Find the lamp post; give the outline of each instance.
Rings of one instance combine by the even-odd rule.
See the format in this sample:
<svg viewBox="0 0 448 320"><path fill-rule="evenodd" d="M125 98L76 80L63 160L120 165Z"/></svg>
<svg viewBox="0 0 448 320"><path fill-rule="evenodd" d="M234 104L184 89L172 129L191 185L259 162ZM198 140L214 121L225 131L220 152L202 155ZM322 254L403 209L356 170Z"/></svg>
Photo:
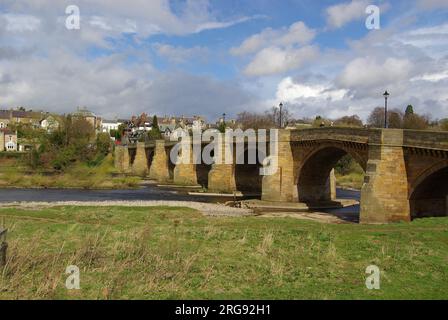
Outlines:
<svg viewBox="0 0 448 320"><path fill-rule="evenodd" d="M225 125L226 119L226 113L224 113L222 114L223 118L223 122Z"/></svg>
<svg viewBox="0 0 448 320"><path fill-rule="evenodd" d="M279 105L279 127L282 128L283 121L282 116L283 103L281 102Z"/></svg>
<svg viewBox="0 0 448 320"><path fill-rule="evenodd" d="M387 90L386 90L384 94L383 95L385 99L385 113L384 124L384 128L388 128L387 114L388 100L388 99L390 95Z"/></svg>

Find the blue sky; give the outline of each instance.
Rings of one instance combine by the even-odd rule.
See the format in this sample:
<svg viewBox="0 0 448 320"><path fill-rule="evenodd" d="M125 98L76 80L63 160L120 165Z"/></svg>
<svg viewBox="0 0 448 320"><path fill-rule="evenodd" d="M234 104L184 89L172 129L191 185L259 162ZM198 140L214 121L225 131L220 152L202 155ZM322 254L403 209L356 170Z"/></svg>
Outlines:
<svg viewBox="0 0 448 320"><path fill-rule="evenodd" d="M401 110L411 102L417 111L438 118L448 117L448 0L380 1L356 0L339 1L285 0L280 1L258 0L243 1L231 0L138 0L50 1L1 0L0 9L0 108L22 106L59 112L69 112L79 105L86 106L104 117L121 117L141 113L203 115L212 121L225 112L232 116L242 111L261 112L283 101L298 118L320 115L335 118L345 115L359 114L365 120L371 110L382 103L381 93L386 89L392 92L391 105ZM375 5L380 8L381 30L368 30L365 26L367 5ZM67 30L65 8L69 5L78 5L81 21L79 30Z"/></svg>

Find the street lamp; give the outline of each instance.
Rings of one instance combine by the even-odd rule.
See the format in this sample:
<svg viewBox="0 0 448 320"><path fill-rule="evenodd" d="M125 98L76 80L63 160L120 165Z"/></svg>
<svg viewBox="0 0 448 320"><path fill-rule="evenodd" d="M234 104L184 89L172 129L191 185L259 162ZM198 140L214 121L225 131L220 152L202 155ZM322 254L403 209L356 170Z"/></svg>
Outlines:
<svg viewBox="0 0 448 320"><path fill-rule="evenodd" d="M226 121L226 113L224 113L222 114L223 118L223 123L227 122Z"/></svg>
<svg viewBox="0 0 448 320"><path fill-rule="evenodd" d="M279 105L279 127L282 128L283 121L282 116L283 103L281 102Z"/></svg>
<svg viewBox="0 0 448 320"><path fill-rule="evenodd" d="M387 109L388 99L390 95L387 90L386 90L384 94L383 95L385 99L385 113L384 124L384 128L388 128L387 113Z"/></svg>

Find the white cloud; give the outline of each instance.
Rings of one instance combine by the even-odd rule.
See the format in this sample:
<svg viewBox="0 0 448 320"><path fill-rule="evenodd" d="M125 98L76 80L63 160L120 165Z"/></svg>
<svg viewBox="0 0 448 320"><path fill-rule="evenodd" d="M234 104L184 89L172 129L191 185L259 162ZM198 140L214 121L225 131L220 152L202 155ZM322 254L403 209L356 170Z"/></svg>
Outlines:
<svg viewBox="0 0 448 320"><path fill-rule="evenodd" d="M430 10L440 8L448 8L448 1L444 0L418 0L417 3L418 7L422 8L423 9Z"/></svg>
<svg viewBox="0 0 448 320"><path fill-rule="evenodd" d="M340 28L342 27L350 22L361 19L366 16L365 12L366 8L370 3L366 0L352 0L351 2L343 3L331 6L326 9L327 23L330 27L335 28Z"/></svg>
<svg viewBox="0 0 448 320"><path fill-rule="evenodd" d="M197 46L189 48L185 48L183 47L157 43L154 46L158 55L167 59L175 63L183 63L193 59L196 61L201 59L204 60L208 57L209 51L206 47Z"/></svg>
<svg viewBox="0 0 448 320"><path fill-rule="evenodd" d="M411 74L413 67L412 63L408 60L404 59L389 58L382 62L378 62L372 57L365 58L358 58L354 60L347 65L338 79L338 83L345 88L369 88L379 86L386 86L389 84L399 82L408 79Z"/></svg>
<svg viewBox="0 0 448 320"><path fill-rule="evenodd" d="M444 71L433 73L427 73L410 79L410 81L421 81L436 82L436 83L443 80L448 79L448 70L444 70Z"/></svg>
<svg viewBox="0 0 448 320"><path fill-rule="evenodd" d="M298 100L303 99L313 98L325 100L338 101L344 99L348 93L348 90L339 89L335 89L331 87L331 85L322 83L318 84L314 84L298 83L294 81L291 77L287 77L278 84L277 92L276 96L279 101L291 102L293 103Z"/></svg>
<svg viewBox="0 0 448 320"><path fill-rule="evenodd" d="M295 69L301 66L305 63L317 57L319 50L314 46L307 46L299 49L283 49L276 47L269 47L262 50L256 55L252 62L248 65L244 71L246 75L253 76L259 76L276 74Z"/></svg>
<svg viewBox="0 0 448 320"><path fill-rule="evenodd" d="M23 14L4 14L2 15L6 22L6 31L14 33L17 32L28 32L37 30L40 27L41 23L40 19L31 15Z"/></svg>
<svg viewBox="0 0 448 320"><path fill-rule="evenodd" d="M263 48L270 46L286 46L303 45L308 43L313 40L316 34L316 31L307 27L302 21L294 22L289 28L284 28L276 30L268 28L257 34L253 35L245 40L239 47L232 48L230 52L234 55L245 55L254 53Z"/></svg>

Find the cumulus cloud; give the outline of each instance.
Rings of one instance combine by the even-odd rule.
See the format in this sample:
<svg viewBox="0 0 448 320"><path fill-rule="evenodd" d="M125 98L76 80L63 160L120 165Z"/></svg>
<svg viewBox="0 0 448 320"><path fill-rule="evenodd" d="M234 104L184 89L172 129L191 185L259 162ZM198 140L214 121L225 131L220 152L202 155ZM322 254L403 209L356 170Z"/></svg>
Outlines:
<svg viewBox="0 0 448 320"><path fill-rule="evenodd" d="M260 16L249 17L245 16L223 21L217 19L211 12L208 0L188 0L175 14L169 0L132 0L128 1L114 0L77 0L76 5L80 8L81 18L81 28L88 26L94 27L112 34L120 34L124 32L134 32L143 37L161 33L166 34L182 35L201 32L205 30L225 28L254 19L260 18ZM4 0L3 6L17 12L18 21L14 27L20 28L32 26L37 22L32 20L42 17L46 20L56 21L56 17L64 18L56 23L65 22L65 8L69 5L73 5L73 1L67 0L58 1L48 0L41 0L33 2L25 0Z"/></svg>
<svg viewBox="0 0 448 320"><path fill-rule="evenodd" d="M178 46L174 46L167 44L156 43L154 46L158 55L167 59L175 63L184 63L192 59L196 61L200 59L205 61L209 55L209 51L207 47L196 46L189 48Z"/></svg>
<svg viewBox="0 0 448 320"><path fill-rule="evenodd" d="M299 44L302 45L306 44L313 40L316 34L316 31L307 27L302 21L294 22L289 28L284 28L276 30L268 28L257 34L253 35L244 41L239 47L235 47L230 50L233 55L245 55L253 53L267 46L291 46Z"/></svg>
<svg viewBox="0 0 448 320"><path fill-rule="evenodd" d="M317 57L319 50L314 46L307 46L299 49L283 49L276 47L269 47L264 49L258 53L250 64L245 69L245 74L251 76L259 76L275 74L298 68L307 62Z"/></svg>
<svg viewBox="0 0 448 320"><path fill-rule="evenodd" d="M349 88L366 88L375 87L381 85L386 86L393 83L409 79L413 66L409 60L389 58L382 62L378 62L372 57L368 57L366 58L358 58L349 63L343 71L337 81L342 86Z"/></svg>
<svg viewBox="0 0 448 320"><path fill-rule="evenodd" d="M178 72L165 74L155 70L149 62L130 65L126 64L126 55L115 55L98 58L93 61L87 61L64 51L53 51L48 59L35 57L16 63L4 65L0 68L0 97L2 105L11 106L22 105L35 110L42 109L54 112L64 113L73 111L76 106L86 106L98 114L107 117L121 116L128 117L132 114L143 112L162 114L200 114L214 120L223 112L234 114L239 110L253 107L258 100L236 83L221 81L209 76L196 76Z"/></svg>
<svg viewBox="0 0 448 320"><path fill-rule="evenodd" d="M327 24L332 28L340 28L349 23L350 22L361 19L366 16L365 12L366 8L370 3L366 0L352 0L351 2L343 3L331 6L326 9Z"/></svg>
<svg viewBox="0 0 448 320"><path fill-rule="evenodd" d="M230 53L235 56L253 55L252 61L248 64L244 70L244 74L251 76L263 76L281 73L301 67L305 63L317 57L319 51L318 46L306 45L314 39L316 35L316 31L307 27L302 21L298 21L286 28L276 29L268 28L257 34L251 36L242 42L240 46L231 48Z"/></svg>

